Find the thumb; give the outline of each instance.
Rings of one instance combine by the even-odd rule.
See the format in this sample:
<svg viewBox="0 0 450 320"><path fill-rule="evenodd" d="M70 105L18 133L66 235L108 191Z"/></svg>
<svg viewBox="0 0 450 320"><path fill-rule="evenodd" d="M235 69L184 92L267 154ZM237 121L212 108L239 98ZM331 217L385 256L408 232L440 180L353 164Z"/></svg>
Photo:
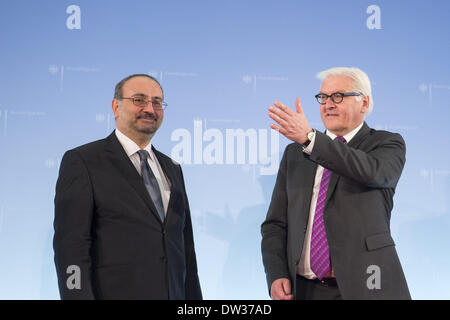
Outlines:
<svg viewBox="0 0 450 320"><path fill-rule="evenodd" d="M282 282L282 287L285 294L287 295L291 294L291 288L290 281L288 280L286 280Z"/></svg>
<svg viewBox="0 0 450 320"><path fill-rule="evenodd" d="M297 97L296 102L296 109L297 113L303 113L303 110L301 104L300 99L301 98Z"/></svg>

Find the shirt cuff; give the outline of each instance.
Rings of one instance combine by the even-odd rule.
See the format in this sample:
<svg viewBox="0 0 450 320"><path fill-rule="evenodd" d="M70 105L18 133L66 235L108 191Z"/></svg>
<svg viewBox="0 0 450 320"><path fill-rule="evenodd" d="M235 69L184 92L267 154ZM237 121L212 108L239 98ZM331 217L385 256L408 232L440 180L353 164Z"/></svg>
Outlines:
<svg viewBox="0 0 450 320"><path fill-rule="evenodd" d="M315 140L316 135L316 131L314 129L314 133L312 139L308 145L307 147L303 147L302 150L305 153L309 155L312 153L313 148Z"/></svg>

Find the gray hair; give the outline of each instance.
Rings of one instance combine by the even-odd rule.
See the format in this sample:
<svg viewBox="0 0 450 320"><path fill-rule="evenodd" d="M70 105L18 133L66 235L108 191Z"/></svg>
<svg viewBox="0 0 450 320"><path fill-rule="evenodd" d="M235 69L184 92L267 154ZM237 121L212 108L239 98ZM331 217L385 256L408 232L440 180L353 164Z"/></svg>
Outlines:
<svg viewBox="0 0 450 320"><path fill-rule="evenodd" d="M345 76L351 78L353 81L353 90L354 90L369 98L369 104L368 108L365 113L365 116L367 116L372 112L373 108L373 100L372 95L371 84L370 80L368 76L365 72L358 68L352 67L335 67L322 71L317 74L317 78L323 81L330 76Z"/></svg>

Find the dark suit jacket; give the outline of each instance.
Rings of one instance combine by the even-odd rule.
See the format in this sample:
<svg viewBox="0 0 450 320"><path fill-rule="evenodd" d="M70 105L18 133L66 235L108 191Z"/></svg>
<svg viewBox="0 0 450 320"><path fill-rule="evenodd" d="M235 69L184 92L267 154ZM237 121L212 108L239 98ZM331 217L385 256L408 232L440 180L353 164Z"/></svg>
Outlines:
<svg viewBox="0 0 450 320"><path fill-rule="evenodd" d="M262 225L262 252L269 290L273 281L279 278L289 278L295 291L296 274L306 233L315 175L318 164L332 171L325 204L324 219L332 265L343 299L410 299L409 290L395 249L395 245L390 233L390 221L394 191L404 166L406 147L401 135L370 129L365 122L361 129L353 138L348 145L331 139L323 133L317 132L311 156L304 153L298 142L287 146L281 163L266 220ZM374 272L368 267L372 265L380 267L381 289L369 289L367 282Z"/></svg>
<svg viewBox="0 0 450 320"><path fill-rule="evenodd" d="M171 183L171 194L165 221L161 221L141 177L135 168L114 133L105 139L90 143L66 152L61 163L55 198L54 241L55 262L60 292L62 299L202 299L198 276L190 213L181 167L163 154L153 149L163 170ZM81 271L81 289L68 289L66 282L69 276L66 269L71 265L79 266Z"/></svg>

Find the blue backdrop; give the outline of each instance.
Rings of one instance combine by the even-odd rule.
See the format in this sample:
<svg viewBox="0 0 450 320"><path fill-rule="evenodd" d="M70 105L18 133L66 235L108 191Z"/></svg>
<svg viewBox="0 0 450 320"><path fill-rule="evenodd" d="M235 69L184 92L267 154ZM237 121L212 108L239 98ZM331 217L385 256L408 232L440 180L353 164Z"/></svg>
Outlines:
<svg viewBox="0 0 450 320"><path fill-rule="evenodd" d="M323 130L315 95L321 84L315 77L318 72L333 66L356 66L367 72L373 83L374 111L366 120L372 127L401 133L407 142L407 162L395 196L391 223L392 231L413 299L450 299L448 274L450 214L449 202L450 174L449 131L447 127L450 113L449 39L450 1L365 1L306 1L266 0L214 1L208 0L174 1L0 0L0 299L59 299L52 249L54 189L61 157L67 149L107 136L115 128L111 107L114 84L131 73L148 73L161 80L168 104L163 125L152 141L157 148L182 163L191 207L201 285L205 299L268 299L260 251L260 225L266 214L280 159L288 140L269 129L268 106L278 99L294 108L295 97L301 96L304 111L313 127Z"/></svg>

